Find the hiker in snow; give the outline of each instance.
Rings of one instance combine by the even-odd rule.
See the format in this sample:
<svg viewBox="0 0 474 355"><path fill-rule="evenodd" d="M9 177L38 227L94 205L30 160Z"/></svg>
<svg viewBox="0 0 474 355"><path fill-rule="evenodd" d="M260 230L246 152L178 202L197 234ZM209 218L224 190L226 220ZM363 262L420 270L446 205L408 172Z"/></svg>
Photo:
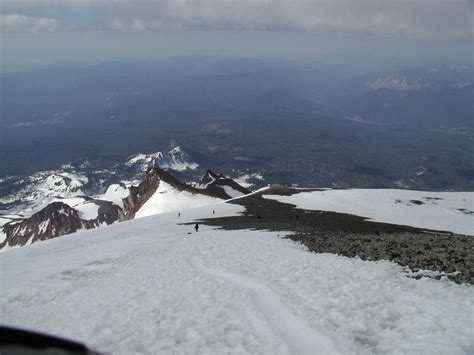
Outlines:
<svg viewBox="0 0 474 355"><path fill-rule="evenodd" d="M199 229L199 225L197 223L194 228L197 233Z"/></svg>
<svg viewBox="0 0 474 355"><path fill-rule="evenodd" d="M178 217L180 217L181 213L178 213Z"/></svg>
<svg viewBox="0 0 474 355"><path fill-rule="evenodd" d="M213 214L215 214L215 210L213 210Z"/></svg>

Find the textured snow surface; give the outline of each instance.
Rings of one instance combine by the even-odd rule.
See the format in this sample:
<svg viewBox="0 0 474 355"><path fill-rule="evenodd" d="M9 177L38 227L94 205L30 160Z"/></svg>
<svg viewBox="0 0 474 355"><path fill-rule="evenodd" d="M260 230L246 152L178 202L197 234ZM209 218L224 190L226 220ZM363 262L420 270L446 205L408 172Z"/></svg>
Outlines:
<svg viewBox="0 0 474 355"><path fill-rule="evenodd" d="M467 235L474 235L474 192L431 192L391 189L352 189L350 190L331 190L308 192L303 192L289 196L265 195L264 197L295 205L303 209L329 211L351 214L368 218L372 221L397 224L442 231L447 231ZM421 206L414 201L422 202Z"/></svg>
<svg viewBox="0 0 474 355"><path fill-rule="evenodd" d="M179 211L209 204L213 204L222 201L221 199L199 194L195 194L185 191L178 191L170 185L163 181L160 181L159 187L156 191L144 205L140 209L135 215L135 218L140 218L166 212Z"/></svg>
<svg viewBox="0 0 474 355"><path fill-rule="evenodd" d="M191 225L181 225L194 219L212 216L212 209L219 216L232 215L243 210L240 206L221 203L182 212L180 219L173 213L149 217L82 232L0 253L0 323L35 329L79 340L100 351L123 354L140 353L251 353L372 354L377 353L432 354L464 354L474 352L473 309L473 286L457 285L449 281L407 278L401 267L389 262L370 262L327 254L310 253L302 246L271 232L217 230L203 225L196 234Z"/></svg>
<svg viewBox="0 0 474 355"><path fill-rule="evenodd" d="M129 189L119 184L112 184L107 188L106 192L102 195L96 196L96 198L103 200L110 201L120 207L123 208L123 199L127 197L129 194Z"/></svg>

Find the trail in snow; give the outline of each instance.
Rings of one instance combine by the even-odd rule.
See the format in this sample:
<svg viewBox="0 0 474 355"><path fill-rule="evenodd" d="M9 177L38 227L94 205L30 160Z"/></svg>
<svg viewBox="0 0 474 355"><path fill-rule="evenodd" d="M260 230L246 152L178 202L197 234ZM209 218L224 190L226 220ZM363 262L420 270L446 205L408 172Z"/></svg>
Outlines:
<svg viewBox="0 0 474 355"><path fill-rule="evenodd" d="M332 340L324 335L317 332L306 325L304 321L293 314L287 309L276 294L266 285L244 276L228 272L224 270L211 268L204 265L201 258L195 256L194 264L200 271L224 280L234 285L251 294L251 298L257 309L264 317L267 323L278 332L278 335L282 337L290 348L297 353L313 353L316 351L321 353L336 354L341 353L336 348Z"/></svg>
<svg viewBox="0 0 474 355"><path fill-rule="evenodd" d="M212 217L214 209L218 218L243 212L241 205L219 204L183 211L180 218L174 213L163 214L82 232L0 253L0 323L29 328L79 340L100 351L118 354L141 353L263 353L280 354L341 352L355 354L399 353L434 354L468 354L474 351L472 286L428 279L415 280L406 277L401 267L390 262L369 262L326 254L309 253L303 246L282 238L273 232L216 230L204 225L195 233L192 225L182 225L195 219Z"/></svg>

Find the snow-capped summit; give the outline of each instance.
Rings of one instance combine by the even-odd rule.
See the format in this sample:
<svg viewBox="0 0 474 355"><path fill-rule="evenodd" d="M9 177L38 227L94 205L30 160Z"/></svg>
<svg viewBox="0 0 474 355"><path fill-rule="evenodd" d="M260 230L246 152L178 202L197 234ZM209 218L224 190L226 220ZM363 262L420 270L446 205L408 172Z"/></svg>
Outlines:
<svg viewBox="0 0 474 355"><path fill-rule="evenodd" d="M225 199L232 198L244 195L250 193L251 191L237 183L237 182L221 174L217 174L211 170L207 170L204 176L200 179L200 183L195 186L199 189L204 189L211 192L213 194L221 197Z"/></svg>
<svg viewBox="0 0 474 355"><path fill-rule="evenodd" d="M207 170L200 180L200 184L204 186L206 186L211 183L215 181L218 177L219 176L212 171L213 170Z"/></svg>
<svg viewBox="0 0 474 355"><path fill-rule="evenodd" d="M149 154L144 154L140 153L134 155L127 160L125 164L128 167L134 167L140 171L144 171L149 166L158 167L162 169L169 169L177 171L183 171L189 169L193 170L197 168L199 164L192 162L190 157L180 146L176 146L167 152L157 152Z"/></svg>

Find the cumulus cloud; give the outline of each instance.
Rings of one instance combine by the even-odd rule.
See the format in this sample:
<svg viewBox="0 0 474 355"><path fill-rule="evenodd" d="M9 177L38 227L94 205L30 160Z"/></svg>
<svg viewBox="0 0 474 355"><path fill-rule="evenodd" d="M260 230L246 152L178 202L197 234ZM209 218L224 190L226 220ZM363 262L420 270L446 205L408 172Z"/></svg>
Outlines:
<svg viewBox="0 0 474 355"><path fill-rule="evenodd" d="M19 14L0 14L0 32L39 32L43 31L52 32L57 30L62 26L58 20L52 18L38 17L32 17Z"/></svg>
<svg viewBox="0 0 474 355"><path fill-rule="evenodd" d="M473 1L469 0L137 0L131 1L117 0L0 0L3 6L11 10L25 9L38 11L52 7L84 16L89 14L93 17L102 16L102 26L115 30L156 30L182 28L193 29L272 30L285 30L319 32L334 32L363 33L381 35L396 35L408 37L431 37L468 38L472 36Z"/></svg>

